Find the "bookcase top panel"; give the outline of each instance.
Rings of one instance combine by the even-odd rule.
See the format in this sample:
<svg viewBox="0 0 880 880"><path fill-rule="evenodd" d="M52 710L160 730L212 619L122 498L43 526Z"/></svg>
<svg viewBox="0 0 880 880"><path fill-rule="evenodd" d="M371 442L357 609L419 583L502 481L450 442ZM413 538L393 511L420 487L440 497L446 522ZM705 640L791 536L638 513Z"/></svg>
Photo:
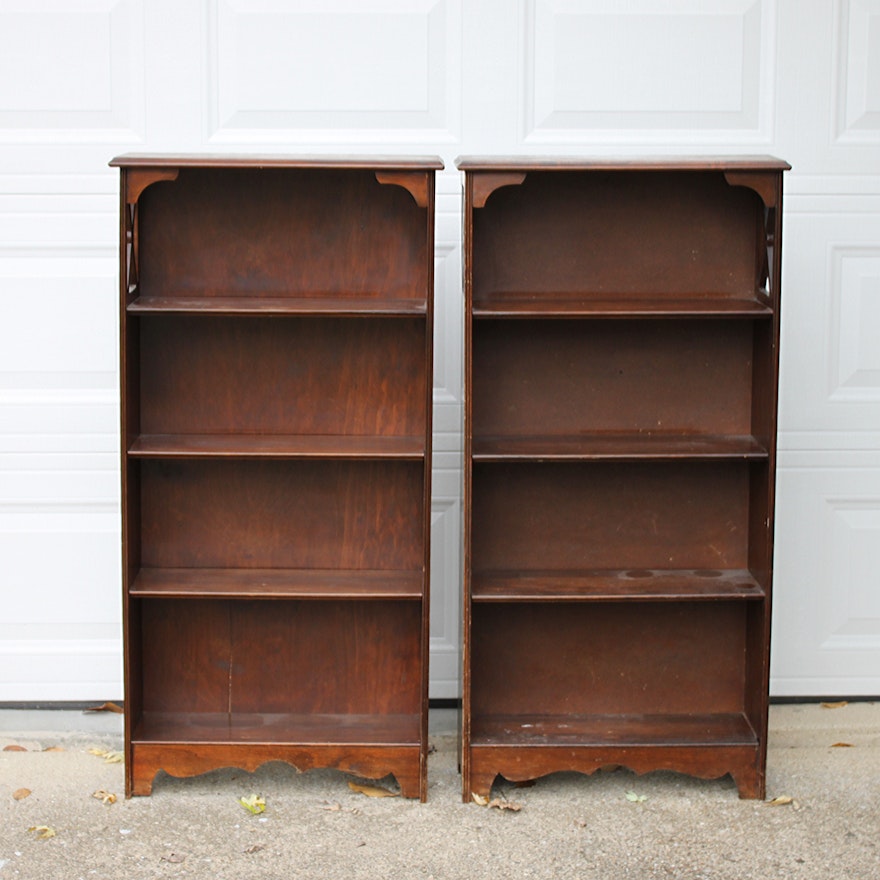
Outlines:
<svg viewBox="0 0 880 880"><path fill-rule="evenodd" d="M128 153L116 157L109 162L112 167L131 168L158 167L175 168L191 167L208 168L333 168L415 170L443 170L444 162L437 156L348 155L278 154L188 154Z"/></svg>
<svg viewBox="0 0 880 880"><path fill-rule="evenodd" d="M477 156L460 156L455 161L456 167L464 171L552 171L556 170L581 171L691 171L701 170L776 171L790 170L791 166L785 161L769 155L727 155L723 156L593 156L542 156L538 157L524 156L491 157Z"/></svg>

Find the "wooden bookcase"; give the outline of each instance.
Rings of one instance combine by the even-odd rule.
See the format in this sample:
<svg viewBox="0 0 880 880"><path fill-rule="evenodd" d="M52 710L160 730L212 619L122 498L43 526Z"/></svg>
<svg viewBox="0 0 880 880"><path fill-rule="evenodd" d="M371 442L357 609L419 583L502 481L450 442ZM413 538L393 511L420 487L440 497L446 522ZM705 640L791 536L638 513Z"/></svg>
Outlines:
<svg viewBox="0 0 880 880"><path fill-rule="evenodd" d="M763 157L614 162L459 159L465 180L466 403L465 421L463 798L488 794L497 775L519 782L557 771L591 772L604 765L623 765L640 772L666 768L710 779L731 773L743 798L764 796L773 530L783 161Z"/></svg>
<svg viewBox="0 0 880 880"><path fill-rule="evenodd" d="M121 387L127 796L149 794L158 769L182 777L229 765L251 770L266 761L283 759L303 770L330 766L375 779L393 773L406 797L426 797L433 288L433 212L436 159L132 156L112 160L121 170Z"/></svg>

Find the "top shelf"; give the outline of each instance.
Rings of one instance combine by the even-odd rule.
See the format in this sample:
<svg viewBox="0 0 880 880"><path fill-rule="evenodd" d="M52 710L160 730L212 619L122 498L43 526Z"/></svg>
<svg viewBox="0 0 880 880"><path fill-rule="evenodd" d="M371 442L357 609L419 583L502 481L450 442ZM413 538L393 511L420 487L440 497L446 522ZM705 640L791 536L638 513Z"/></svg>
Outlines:
<svg viewBox="0 0 880 880"><path fill-rule="evenodd" d="M238 154L168 154L128 153L116 157L108 164L113 167L134 168L241 168L245 169L276 168L396 170L443 170L444 164L438 156L430 155L418 156L368 155L340 155Z"/></svg>
<svg viewBox="0 0 880 880"><path fill-rule="evenodd" d="M529 293L508 293L504 292L475 297L472 311L474 318L537 317L687 317L756 318L773 316L773 307L761 297L741 298L708 294L704 296L683 296L653 295L636 297L632 295L588 295Z"/></svg>
<svg viewBox="0 0 880 880"><path fill-rule="evenodd" d="M163 314L272 315L394 316L418 316L427 314L427 299L406 299L377 296L368 297L354 296L349 297L325 295L304 297L206 296L138 296L128 304L126 309L129 314Z"/></svg>
<svg viewBox="0 0 880 880"><path fill-rule="evenodd" d="M489 157L461 156L455 160L456 167L463 171L551 171L555 170L568 171L574 170L597 171L692 171L696 170L769 171L790 170L791 166L786 162L770 155L732 155L706 157L688 156L575 157L571 156L541 157L519 156Z"/></svg>

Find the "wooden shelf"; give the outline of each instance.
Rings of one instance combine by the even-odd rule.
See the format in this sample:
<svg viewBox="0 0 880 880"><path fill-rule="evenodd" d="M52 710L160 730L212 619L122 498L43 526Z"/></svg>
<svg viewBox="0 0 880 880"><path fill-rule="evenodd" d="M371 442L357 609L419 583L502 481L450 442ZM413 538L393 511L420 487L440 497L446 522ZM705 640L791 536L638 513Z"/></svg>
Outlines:
<svg viewBox="0 0 880 880"><path fill-rule="evenodd" d="M472 576L472 597L474 602L530 602L567 601L572 602L647 601L687 602L696 601L758 600L765 598L765 592L752 573L746 570L715 570L705 569L689 570L628 569L599 571L510 571L474 572Z"/></svg>
<svg viewBox="0 0 880 880"><path fill-rule="evenodd" d="M665 769L713 779L730 773L743 797L764 797L773 536L782 192L784 162L768 157L613 159L511 157L496 159L465 158L456 163L465 173L465 395L462 798L488 795L497 776L522 781L561 771L589 772L619 763L639 773Z"/></svg>
<svg viewBox="0 0 880 880"><path fill-rule="evenodd" d="M128 313L133 315L150 314L209 314L239 316L303 315L362 316L414 316L426 314L427 304L424 297L408 299L385 297L379 294L371 297L327 294L323 296L272 296L268 297L223 295L185 296L138 296L126 306Z"/></svg>
<svg viewBox="0 0 880 880"><path fill-rule="evenodd" d="M720 318L768 318L773 316L773 307L762 298L732 297L728 295L681 296L663 295L635 297L630 294L615 295L604 293L589 294L525 293L493 292L475 294L473 318L548 318L571 317L600 318L656 318L671 317Z"/></svg>
<svg viewBox="0 0 880 880"><path fill-rule="evenodd" d="M574 746L578 745L595 746L615 745L638 746L736 746L757 744L757 736L744 713L721 713L704 715L558 715L554 716L536 715L474 717L472 721L472 742L474 746L498 745L521 746Z"/></svg>
<svg viewBox="0 0 880 880"><path fill-rule="evenodd" d="M417 745L420 737L418 713L403 715L248 713L183 713L144 712L131 737L134 743L264 743L372 745Z"/></svg>
<svg viewBox="0 0 880 880"><path fill-rule="evenodd" d="M603 433L572 436L473 436L473 462L520 461L587 461L594 460L615 461L728 459L761 461L767 459L769 450L753 436L735 435L679 435L663 433L642 432L638 433Z"/></svg>
<svg viewBox="0 0 880 880"><path fill-rule="evenodd" d="M419 571L338 570L323 569L142 568L133 579L129 595L138 598L230 598L255 599L341 599L422 600L424 574Z"/></svg>
<svg viewBox="0 0 880 880"><path fill-rule="evenodd" d="M364 460L389 459L418 461L425 457L425 438L417 436L270 435L224 434L158 434L138 436L131 444L128 453L131 458L218 458L315 459L345 459Z"/></svg>
<svg viewBox="0 0 880 880"><path fill-rule="evenodd" d="M376 779L393 773L404 797L427 798L427 747L435 171L443 166L437 157L131 155L112 161L121 171L120 306L121 447L124 641L126 684L126 796L150 794L158 770L184 778L224 767L254 769L267 761L287 761L302 770L331 767Z"/></svg>

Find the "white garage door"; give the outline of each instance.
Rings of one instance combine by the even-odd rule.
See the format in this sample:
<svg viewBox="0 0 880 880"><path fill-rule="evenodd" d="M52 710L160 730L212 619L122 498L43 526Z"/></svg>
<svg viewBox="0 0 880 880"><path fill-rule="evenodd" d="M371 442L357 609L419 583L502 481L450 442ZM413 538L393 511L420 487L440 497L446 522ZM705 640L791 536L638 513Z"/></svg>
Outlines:
<svg viewBox="0 0 880 880"><path fill-rule="evenodd" d="M120 151L439 153L448 167L438 178L432 646L432 697L458 695L461 371L460 177L453 167L456 155L691 153L772 153L793 163L786 182L777 566L772 685L774 695L880 695L880 0L256 0L0 0L0 701L90 700L121 696L116 309L117 176L105 164Z"/></svg>

